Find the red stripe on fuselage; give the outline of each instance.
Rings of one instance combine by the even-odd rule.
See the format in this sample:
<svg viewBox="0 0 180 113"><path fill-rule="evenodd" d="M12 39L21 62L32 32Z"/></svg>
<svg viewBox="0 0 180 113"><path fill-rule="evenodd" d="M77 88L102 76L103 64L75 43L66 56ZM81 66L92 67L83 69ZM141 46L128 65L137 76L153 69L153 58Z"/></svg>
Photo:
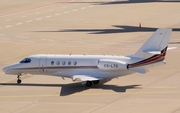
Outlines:
<svg viewBox="0 0 180 113"><path fill-rule="evenodd" d="M129 68L141 66L146 65L157 62L162 61L165 59L166 52L166 48L162 51L164 52L159 55L155 55L149 58L139 62L133 64L129 64L128 67Z"/></svg>
<svg viewBox="0 0 180 113"><path fill-rule="evenodd" d="M91 68L96 69L99 67L95 66L59 66L57 67L43 67L43 69L93 69ZM15 68L12 70L25 70L28 69L26 70L38 69L42 69L42 67L32 67L30 68Z"/></svg>

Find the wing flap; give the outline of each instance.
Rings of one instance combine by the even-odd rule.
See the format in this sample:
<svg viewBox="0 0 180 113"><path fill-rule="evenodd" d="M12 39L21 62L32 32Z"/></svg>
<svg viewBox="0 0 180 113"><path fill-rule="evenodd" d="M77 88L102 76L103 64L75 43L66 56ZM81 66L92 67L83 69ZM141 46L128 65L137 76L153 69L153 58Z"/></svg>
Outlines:
<svg viewBox="0 0 180 113"><path fill-rule="evenodd" d="M146 69L142 67L138 67L136 68L131 68L130 70L134 71L135 72L142 73L140 74L145 74L146 73Z"/></svg>

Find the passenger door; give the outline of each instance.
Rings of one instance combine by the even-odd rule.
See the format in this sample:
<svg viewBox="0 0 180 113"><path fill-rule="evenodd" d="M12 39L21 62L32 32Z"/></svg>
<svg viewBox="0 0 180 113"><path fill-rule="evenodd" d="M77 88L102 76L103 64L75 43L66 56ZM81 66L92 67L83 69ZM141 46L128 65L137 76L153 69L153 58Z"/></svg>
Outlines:
<svg viewBox="0 0 180 113"><path fill-rule="evenodd" d="M41 57L39 60L39 71L42 73L47 73L47 58L45 57Z"/></svg>

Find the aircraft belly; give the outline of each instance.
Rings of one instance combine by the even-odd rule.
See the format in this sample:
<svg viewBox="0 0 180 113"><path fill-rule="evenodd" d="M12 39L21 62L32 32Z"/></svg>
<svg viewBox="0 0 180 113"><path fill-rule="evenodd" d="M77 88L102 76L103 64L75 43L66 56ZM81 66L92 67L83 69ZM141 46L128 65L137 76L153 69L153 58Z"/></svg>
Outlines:
<svg viewBox="0 0 180 113"><path fill-rule="evenodd" d="M125 75L133 73L134 72L128 71L130 70L124 71L104 71L97 69L89 69L85 70L81 69L75 70L71 70L65 69L67 70L58 70L54 73L49 73L49 75L51 75L65 77L71 78L73 74L74 75L86 75L96 77L105 79L109 79L110 77L110 79Z"/></svg>
<svg viewBox="0 0 180 113"><path fill-rule="evenodd" d="M39 69L24 69L19 68L10 70L9 71L5 73L8 74L17 75L23 73L35 74L39 74Z"/></svg>

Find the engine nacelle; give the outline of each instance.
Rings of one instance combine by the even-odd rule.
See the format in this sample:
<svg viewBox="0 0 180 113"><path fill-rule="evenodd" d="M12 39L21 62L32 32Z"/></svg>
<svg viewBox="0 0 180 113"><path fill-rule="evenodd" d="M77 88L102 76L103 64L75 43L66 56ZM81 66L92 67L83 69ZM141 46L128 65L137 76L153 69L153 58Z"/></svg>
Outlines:
<svg viewBox="0 0 180 113"><path fill-rule="evenodd" d="M101 59L98 64L98 68L102 70L127 70L127 63L122 61L117 60L105 59Z"/></svg>

